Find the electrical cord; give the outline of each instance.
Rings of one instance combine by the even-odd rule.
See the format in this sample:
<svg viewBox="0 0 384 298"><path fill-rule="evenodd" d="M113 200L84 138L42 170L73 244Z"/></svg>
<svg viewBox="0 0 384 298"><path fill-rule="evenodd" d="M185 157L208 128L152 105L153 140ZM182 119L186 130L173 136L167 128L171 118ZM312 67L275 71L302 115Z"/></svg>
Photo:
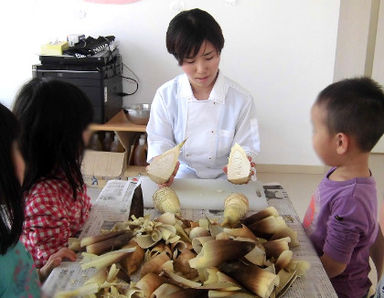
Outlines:
<svg viewBox="0 0 384 298"><path fill-rule="evenodd" d="M138 77L134 71L123 62L122 65L123 63L123 67L128 68L126 69L130 71L128 72L131 72L137 81L140 82L139 78Z"/></svg>
<svg viewBox="0 0 384 298"><path fill-rule="evenodd" d="M122 78L127 80L128 81L132 82L136 84L136 88L132 93L128 93L122 92L121 97L132 95L136 93L138 91L139 87L139 81L140 81L138 77L134 71L123 62L122 63L123 67L125 67L134 77L134 78L121 75Z"/></svg>
<svg viewBox="0 0 384 298"><path fill-rule="evenodd" d="M136 84L136 87L134 91L130 93L122 92L118 93L118 95L122 96L124 96L122 97L127 96L135 94L138 90L139 86L139 84L137 80L133 78L121 75L122 78L128 81L132 82Z"/></svg>
<svg viewBox="0 0 384 298"><path fill-rule="evenodd" d="M125 67L132 73L135 78L128 77L123 75L120 77L128 81L133 82L136 86L136 87L134 91L130 93L122 92L117 93L118 96L123 96L121 97L132 95L136 93L138 91L139 87L139 79L135 72L124 63L122 63L123 65L123 67ZM108 39L103 36L103 37L108 43L108 49L109 55L113 56L112 55L113 50L111 48L111 44ZM116 40L113 41L116 42Z"/></svg>

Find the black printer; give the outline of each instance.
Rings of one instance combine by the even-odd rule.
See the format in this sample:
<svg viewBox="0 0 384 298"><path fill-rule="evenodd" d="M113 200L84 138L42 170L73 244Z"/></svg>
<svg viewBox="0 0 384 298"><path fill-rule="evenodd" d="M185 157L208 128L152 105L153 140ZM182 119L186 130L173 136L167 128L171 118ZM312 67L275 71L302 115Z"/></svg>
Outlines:
<svg viewBox="0 0 384 298"><path fill-rule="evenodd" d="M94 123L105 123L121 110L122 106L122 96L123 92L122 85L122 70L123 66L121 57L117 48L112 51L108 50L102 51L94 55L82 58L67 55L59 56L40 56L41 64L32 66L33 77L44 78L50 78L65 81L77 86L89 97L94 109Z"/></svg>

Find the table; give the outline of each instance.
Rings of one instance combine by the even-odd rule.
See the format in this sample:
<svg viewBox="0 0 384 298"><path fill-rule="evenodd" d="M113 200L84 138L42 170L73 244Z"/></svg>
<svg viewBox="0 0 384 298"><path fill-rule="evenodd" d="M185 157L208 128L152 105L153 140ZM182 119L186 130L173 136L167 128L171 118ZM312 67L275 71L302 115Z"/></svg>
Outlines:
<svg viewBox="0 0 384 298"><path fill-rule="evenodd" d="M281 185L277 183L264 183L264 189L267 199L268 206L274 206L285 220L288 226L294 229L298 234L298 239L300 243L300 246L292 249L295 259L302 259L308 261L311 265L311 267L304 277L297 279L291 288L289 289L284 297L303 297L307 298L314 297L334 297L338 297L330 281L314 248L310 240L305 233L299 217L287 193Z"/></svg>
<svg viewBox="0 0 384 298"><path fill-rule="evenodd" d="M309 239L305 233L300 220L287 193L282 186L277 183L268 183L263 186L268 205L275 207L290 227L297 231L300 246L293 249L295 259L307 260L312 265L305 276L296 280L291 288L287 292L283 297L303 297L307 298L316 297L321 298L323 297L338 298L329 280L320 260ZM53 292L51 283L57 281L58 277L63 278L61 268L56 268L43 286L48 297ZM94 202L100 193L100 189L93 188L89 188L88 192ZM201 213L203 215L206 210L202 209L193 211L189 210L182 210L184 216ZM153 209L146 209L143 212L153 214ZM134 197L131 204L135 204L137 201ZM131 210L136 207L138 206L131 206Z"/></svg>

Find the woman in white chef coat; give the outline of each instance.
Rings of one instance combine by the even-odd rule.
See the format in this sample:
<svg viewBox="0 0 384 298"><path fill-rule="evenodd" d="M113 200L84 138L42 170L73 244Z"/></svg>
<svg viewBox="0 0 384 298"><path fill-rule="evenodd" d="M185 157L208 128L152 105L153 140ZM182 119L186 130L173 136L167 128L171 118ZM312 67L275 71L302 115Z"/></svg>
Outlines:
<svg viewBox="0 0 384 298"><path fill-rule="evenodd" d="M220 26L211 15L201 9L192 9L178 14L170 22L166 36L167 51L175 56L184 73L161 86L157 91L152 104L150 119L147 126L148 142L148 161L170 149L177 144L188 138L180 155L180 168L175 172L176 178L217 178L225 175L223 169L227 164L231 147L236 143L242 146L252 161L260 150L260 143L255 108L252 96L237 84L225 76L219 69L221 51L224 45L224 39ZM167 184L172 184L173 178Z"/></svg>

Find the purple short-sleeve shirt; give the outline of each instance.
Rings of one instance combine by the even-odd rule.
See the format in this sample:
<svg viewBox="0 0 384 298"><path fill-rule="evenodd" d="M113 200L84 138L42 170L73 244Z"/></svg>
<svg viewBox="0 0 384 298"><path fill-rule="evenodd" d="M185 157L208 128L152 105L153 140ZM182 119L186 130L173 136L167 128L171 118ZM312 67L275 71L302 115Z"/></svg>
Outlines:
<svg viewBox="0 0 384 298"><path fill-rule="evenodd" d="M375 181L373 177L365 178L356 178L346 181L333 181L328 178L335 169L331 169L321 182L312 198L303 221L303 225L319 256L326 254L336 261L347 264L345 271L341 274L331 279L333 285L339 297L365 297L371 285L368 276L370 270L369 261L369 249L375 240L378 231L377 218L377 198Z"/></svg>

